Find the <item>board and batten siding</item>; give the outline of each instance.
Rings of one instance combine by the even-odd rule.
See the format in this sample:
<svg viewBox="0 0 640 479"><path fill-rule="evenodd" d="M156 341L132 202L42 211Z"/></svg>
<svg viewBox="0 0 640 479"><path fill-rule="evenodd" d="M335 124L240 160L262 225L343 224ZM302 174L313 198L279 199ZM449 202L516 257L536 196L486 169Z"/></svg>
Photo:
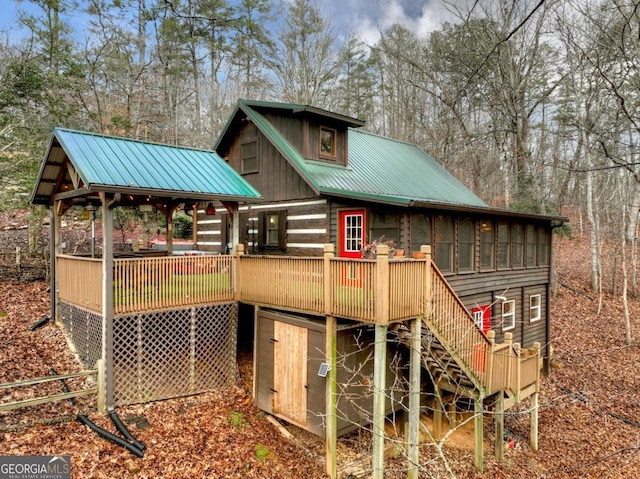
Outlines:
<svg viewBox="0 0 640 479"><path fill-rule="evenodd" d="M234 141L230 148L226 159L231 167L242 175L244 179L252 185L263 197L265 201L284 201L295 199L313 198L317 196L304 180L274 146L252 123L248 123L242 129L239 135ZM241 144L257 140L258 172L242 174L241 155Z"/></svg>

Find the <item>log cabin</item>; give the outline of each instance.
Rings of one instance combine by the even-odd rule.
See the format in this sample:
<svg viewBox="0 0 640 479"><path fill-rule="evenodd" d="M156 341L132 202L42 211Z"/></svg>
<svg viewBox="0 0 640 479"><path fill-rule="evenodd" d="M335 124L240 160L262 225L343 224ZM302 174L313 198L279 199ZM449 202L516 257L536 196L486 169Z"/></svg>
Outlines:
<svg viewBox="0 0 640 479"><path fill-rule="evenodd" d="M179 396L230 384L229 355L236 335L251 336L254 360L254 399L260 408L327 439L328 473L335 477L335 438L364 424L374 423L374 470L381 468L384 418L400 408L409 410L409 455L417 454L418 420L426 390L439 425L446 395L470 398L476 405L476 465L482 469L482 410L489 397L502 410L531 397L532 446L537 447L537 403L540 368L549 366L549 296L552 230L566 218L510 211L489 206L417 146L362 131L363 121L306 105L239 100L210 153L56 129L31 200L50 207L55 232L52 243L52 315L66 328L74 344L87 347L87 360L102 360L106 371L106 406ZM76 258L62 253L60 245L61 214L74 205L98 207L105 232L111 231L111 210L117 206L154 206L170 219L174 210L183 204L195 205L194 238L200 257L172 257L170 230L166 258L117 258L104 238L101 258Z"/></svg>

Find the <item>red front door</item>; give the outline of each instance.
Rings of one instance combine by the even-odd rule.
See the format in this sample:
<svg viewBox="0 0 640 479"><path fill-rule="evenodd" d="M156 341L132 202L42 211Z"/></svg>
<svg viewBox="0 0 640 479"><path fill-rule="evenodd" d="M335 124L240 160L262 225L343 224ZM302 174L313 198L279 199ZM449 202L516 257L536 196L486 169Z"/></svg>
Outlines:
<svg viewBox="0 0 640 479"><path fill-rule="evenodd" d="M352 211L343 211L339 213L340 223L340 236L339 257L361 258L361 251L366 239L365 234L365 210L354 210Z"/></svg>
<svg viewBox="0 0 640 479"><path fill-rule="evenodd" d="M361 252L362 248L365 243L365 210L355 210L353 211L344 211L340 212L340 237L339 256L349 258L361 258ZM344 263L342 267L342 285L352 287L361 287L362 281L362 269L361 265L350 263Z"/></svg>

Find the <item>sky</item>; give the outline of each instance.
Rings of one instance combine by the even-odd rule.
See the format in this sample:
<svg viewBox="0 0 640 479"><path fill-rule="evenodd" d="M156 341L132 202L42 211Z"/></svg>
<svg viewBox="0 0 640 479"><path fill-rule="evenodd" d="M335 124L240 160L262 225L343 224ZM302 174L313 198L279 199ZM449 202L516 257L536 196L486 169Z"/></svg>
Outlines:
<svg viewBox="0 0 640 479"><path fill-rule="evenodd" d="M375 43L380 38L380 31L395 23L399 23L419 35L423 35L438 28L443 21L452 19L451 15L443 4L442 0L316 0L316 3L325 17L329 18L339 34L345 35L352 30L357 31L362 40L369 44ZM13 0L0 0L0 31L10 36L19 35L18 24L18 10L29 10L36 11L31 3L27 0L20 2ZM72 14L64 20L75 22L81 22L76 13L75 21ZM284 3L292 0L276 0ZM465 0L455 0L456 4Z"/></svg>

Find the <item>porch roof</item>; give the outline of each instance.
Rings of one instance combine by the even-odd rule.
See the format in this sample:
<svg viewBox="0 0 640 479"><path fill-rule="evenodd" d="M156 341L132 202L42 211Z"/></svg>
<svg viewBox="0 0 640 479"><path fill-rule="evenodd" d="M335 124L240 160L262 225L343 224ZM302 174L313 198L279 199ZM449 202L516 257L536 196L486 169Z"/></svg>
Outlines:
<svg viewBox="0 0 640 479"><path fill-rule="evenodd" d="M76 192L78 196L88 196L102 191L108 192L178 199L198 200L247 201L258 199L262 196L223 160L217 153L211 151L165 145L60 128L55 128L31 198L32 203L50 205L55 194Z"/></svg>

